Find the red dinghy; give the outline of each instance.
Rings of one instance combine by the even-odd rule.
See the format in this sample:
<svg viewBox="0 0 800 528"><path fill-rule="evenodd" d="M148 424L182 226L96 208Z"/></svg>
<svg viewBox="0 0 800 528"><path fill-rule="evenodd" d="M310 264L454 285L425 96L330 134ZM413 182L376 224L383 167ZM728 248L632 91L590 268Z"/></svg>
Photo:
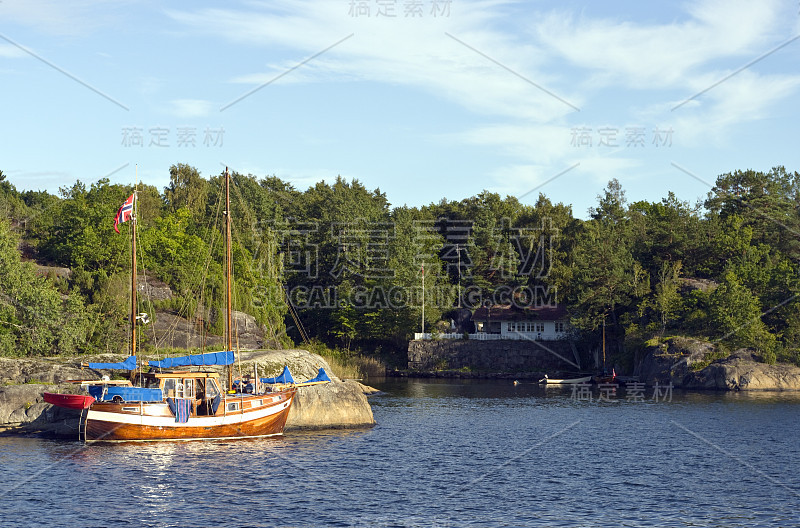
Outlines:
<svg viewBox="0 0 800 528"><path fill-rule="evenodd" d="M85 409L92 405L95 401L94 397L88 395L62 394L44 392L43 395L44 401L53 405L70 409L81 410Z"/></svg>

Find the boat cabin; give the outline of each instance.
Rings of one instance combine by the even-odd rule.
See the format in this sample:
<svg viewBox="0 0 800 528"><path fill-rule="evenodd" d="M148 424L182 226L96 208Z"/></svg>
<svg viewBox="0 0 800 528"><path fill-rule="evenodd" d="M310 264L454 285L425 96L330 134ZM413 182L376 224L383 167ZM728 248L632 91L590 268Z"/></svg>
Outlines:
<svg viewBox="0 0 800 528"><path fill-rule="evenodd" d="M151 383L161 390L164 400L168 402L179 399L194 401L193 407L196 411L196 415L214 415L220 403L222 396L222 392L219 385L217 373L180 371L178 372L154 373Z"/></svg>
<svg viewBox="0 0 800 528"><path fill-rule="evenodd" d="M215 415L222 399L222 392L219 385L217 373L178 371L174 372L148 373L143 374L143 387L131 387L129 382L121 383L116 383L110 380L105 380L88 386L89 393L97 400L103 402L128 402L167 403L172 409L181 402L188 402L188 411L197 416Z"/></svg>

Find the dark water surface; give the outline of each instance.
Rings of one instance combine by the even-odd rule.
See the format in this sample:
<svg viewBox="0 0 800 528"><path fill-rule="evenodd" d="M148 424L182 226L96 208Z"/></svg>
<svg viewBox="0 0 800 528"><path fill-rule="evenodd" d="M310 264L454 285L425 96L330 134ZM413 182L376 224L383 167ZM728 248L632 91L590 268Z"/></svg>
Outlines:
<svg viewBox="0 0 800 528"><path fill-rule="evenodd" d="M643 402L627 400L623 392L604 402L573 400L569 389L544 389L532 384L513 385L509 382L390 380L373 384L386 392L370 398L378 425L370 430L287 434L284 438L247 441L96 445L0 437L0 527L56 526L75 527L221 526L355 526L362 527L627 526L800 527L800 394L674 393L671 402L653 401L649 390Z"/></svg>

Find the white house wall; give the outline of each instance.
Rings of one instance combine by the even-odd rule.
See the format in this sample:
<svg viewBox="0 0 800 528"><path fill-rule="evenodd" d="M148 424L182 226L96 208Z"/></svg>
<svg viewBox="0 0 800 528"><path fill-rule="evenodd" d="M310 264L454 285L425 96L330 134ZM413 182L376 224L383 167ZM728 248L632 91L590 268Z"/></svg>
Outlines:
<svg viewBox="0 0 800 528"><path fill-rule="evenodd" d="M501 336L511 338L524 336L531 339L540 340L554 340L566 337L567 323L560 321L517 322L506 321L501 322ZM565 331L557 331L557 325L564 330Z"/></svg>

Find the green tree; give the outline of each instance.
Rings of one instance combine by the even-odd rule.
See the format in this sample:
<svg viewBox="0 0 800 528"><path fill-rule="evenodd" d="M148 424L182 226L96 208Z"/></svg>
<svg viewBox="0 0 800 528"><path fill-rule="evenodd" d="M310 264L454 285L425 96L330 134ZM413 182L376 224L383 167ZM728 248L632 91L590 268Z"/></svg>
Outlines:
<svg viewBox="0 0 800 528"><path fill-rule="evenodd" d="M79 296L71 294L62 300L61 294L48 279L38 276L33 265L21 261L17 248L18 238L12 234L8 221L0 220L0 354L25 356L32 355L74 354L85 346L90 327L90 321L83 303Z"/></svg>
<svg viewBox="0 0 800 528"><path fill-rule="evenodd" d="M758 243L767 244L775 248L792 260L800 260L800 217L797 213L800 203L800 172L789 173L782 167L776 167L765 173L751 170L728 173L719 176L705 203L708 210L724 219L734 215L742 218L744 225L752 228L753 240Z"/></svg>
<svg viewBox="0 0 800 528"><path fill-rule="evenodd" d="M670 264L668 261L664 261L658 274L658 282L655 289L655 294L653 300L653 306L658 314L661 326L661 334L665 331L668 324L674 317L680 308L681 304L681 298L679 293L680 281L681 261Z"/></svg>
<svg viewBox="0 0 800 528"><path fill-rule="evenodd" d="M710 300L710 311L711 321L723 340L734 346L750 347L762 352L767 360L774 362L775 352L775 337L769 333L761 318L761 310L757 299L750 290L745 287L733 272L727 272L719 286L712 294Z"/></svg>
<svg viewBox="0 0 800 528"><path fill-rule="evenodd" d="M584 330L597 330L608 315L613 325L618 325L620 312L630 307L631 300L649 288L649 276L634 259L629 246L628 227L625 206L626 202L624 192L617 180L611 180L605 190L603 196L598 196L598 207L590 210L592 219L586 223L575 248L572 275L574 288L570 300L573 324Z"/></svg>
<svg viewBox="0 0 800 528"><path fill-rule="evenodd" d="M169 167L170 183L164 190L164 197L168 208L173 212L182 207L186 207L195 218L204 214L207 206L207 200L209 192L209 182L201 177L200 172L195 168L182 163Z"/></svg>

